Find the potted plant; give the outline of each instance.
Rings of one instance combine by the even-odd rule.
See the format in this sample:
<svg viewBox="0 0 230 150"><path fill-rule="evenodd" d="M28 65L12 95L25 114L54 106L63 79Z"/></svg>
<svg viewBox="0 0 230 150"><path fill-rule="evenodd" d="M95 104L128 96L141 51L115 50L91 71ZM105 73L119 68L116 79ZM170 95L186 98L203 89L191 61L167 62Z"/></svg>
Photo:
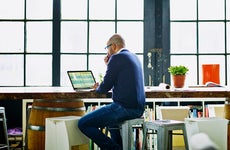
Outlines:
<svg viewBox="0 0 230 150"><path fill-rule="evenodd" d="M186 74L189 70L186 66L180 65L176 66L171 66L168 68L168 72L171 73L174 84L174 87L177 88L182 88L184 85Z"/></svg>

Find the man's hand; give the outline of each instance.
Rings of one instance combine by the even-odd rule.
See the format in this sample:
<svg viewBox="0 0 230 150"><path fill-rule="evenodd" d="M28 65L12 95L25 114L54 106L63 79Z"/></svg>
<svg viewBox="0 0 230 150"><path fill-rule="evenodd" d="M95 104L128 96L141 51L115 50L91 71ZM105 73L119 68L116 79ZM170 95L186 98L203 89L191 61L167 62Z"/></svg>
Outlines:
<svg viewBox="0 0 230 150"><path fill-rule="evenodd" d="M97 84L96 82L93 86L93 89L96 90L99 85L98 81Z"/></svg>
<svg viewBox="0 0 230 150"><path fill-rule="evenodd" d="M107 65L110 58L110 56L111 55L107 54L104 59L105 64Z"/></svg>

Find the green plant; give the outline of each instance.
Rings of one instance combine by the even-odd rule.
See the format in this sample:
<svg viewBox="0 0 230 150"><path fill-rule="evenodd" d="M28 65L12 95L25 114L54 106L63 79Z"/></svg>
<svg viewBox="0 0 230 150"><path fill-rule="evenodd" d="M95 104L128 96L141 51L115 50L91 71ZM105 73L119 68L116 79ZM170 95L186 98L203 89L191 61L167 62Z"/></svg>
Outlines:
<svg viewBox="0 0 230 150"><path fill-rule="evenodd" d="M178 66L171 66L168 68L168 72L172 74L173 75L184 75L190 70L185 66L180 65Z"/></svg>

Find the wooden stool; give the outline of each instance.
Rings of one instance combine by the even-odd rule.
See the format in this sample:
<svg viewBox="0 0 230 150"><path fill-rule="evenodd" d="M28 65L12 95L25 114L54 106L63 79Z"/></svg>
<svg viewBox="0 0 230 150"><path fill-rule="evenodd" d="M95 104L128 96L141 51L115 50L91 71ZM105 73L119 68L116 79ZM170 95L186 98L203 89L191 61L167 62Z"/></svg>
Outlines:
<svg viewBox="0 0 230 150"><path fill-rule="evenodd" d="M5 143L4 144L0 144L0 149L7 148L7 150L9 150L9 143L8 138L7 127L5 113L5 108L4 107L0 107L0 121L2 122L4 135L5 137Z"/></svg>
<svg viewBox="0 0 230 150"><path fill-rule="evenodd" d="M142 150L145 150L147 147L147 143L146 138L147 140L147 134L148 130L156 130L157 134L157 149L160 150L171 150L172 148L172 131L175 130L181 130L183 131L185 146L187 150L188 148L187 136L186 133L185 126L184 122L180 121L170 120L156 120L152 122L144 122L143 125L143 143Z"/></svg>

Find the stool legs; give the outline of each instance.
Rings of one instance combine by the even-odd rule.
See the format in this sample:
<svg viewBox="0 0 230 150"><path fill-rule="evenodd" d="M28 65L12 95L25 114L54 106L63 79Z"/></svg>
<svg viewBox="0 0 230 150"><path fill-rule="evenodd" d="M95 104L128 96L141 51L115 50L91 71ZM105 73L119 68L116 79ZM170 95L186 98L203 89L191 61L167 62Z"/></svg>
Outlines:
<svg viewBox="0 0 230 150"><path fill-rule="evenodd" d="M147 136L147 129L145 125L143 125L143 139L142 146L142 150L146 150L147 148L147 140L146 142Z"/></svg>
<svg viewBox="0 0 230 150"><path fill-rule="evenodd" d="M169 136L167 132L164 127L160 127L157 131L157 146L159 150L162 150L160 149L164 150L168 150L168 143L169 145L168 140Z"/></svg>
<svg viewBox="0 0 230 150"><path fill-rule="evenodd" d="M2 122L4 133L6 143L4 144L0 144L0 150L2 148L6 148L7 146L7 150L9 150L9 143L8 138L7 127L5 113L5 108L4 107L0 107L0 121L2 121Z"/></svg>
<svg viewBox="0 0 230 150"><path fill-rule="evenodd" d="M187 138L187 134L186 129L184 124L183 129L183 136L184 134L183 138L184 136L184 141L186 150L189 150L188 142Z"/></svg>
<svg viewBox="0 0 230 150"><path fill-rule="evenodd" d="M128 120L121 124L121 133L123 146L123 150L131 150L132 148L133 140L132 136L133 138L132 134L133 136L133 126L136 125L142 125L144 120L141 118L136 119ZM141 127L142 129L142 126Z"/></svg>
<svg viewBox="0 0 230 150"><path fill-rule="evenodd" d="M182 130L184 135L184 139L186 150L188 150L188 146L187 137L185 129L185 126L183 122L173 121L167 122L167 123L156 121L152 122L145 122L143 126L143 143L142 150L146 150L147 148L147 140L146 142L147 134L148 130L155 130L157 133L157 149L160 150L171 150L172 148L172 131L175 130Z"/></svg>

